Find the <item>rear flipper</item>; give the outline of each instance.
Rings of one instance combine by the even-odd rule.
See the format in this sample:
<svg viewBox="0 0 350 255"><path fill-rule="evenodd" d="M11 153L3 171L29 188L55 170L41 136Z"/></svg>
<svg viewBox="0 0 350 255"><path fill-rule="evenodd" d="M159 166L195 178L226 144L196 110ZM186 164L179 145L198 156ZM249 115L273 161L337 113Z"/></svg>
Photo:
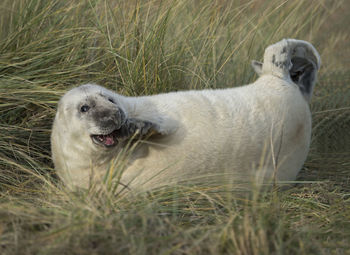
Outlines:
<svg viewBox="0 0 350 255"><path fill-rule="evenodd" d="M317 75L321 62L320 57L316 49L309 43L305 41L292 39L283 39L283 40L266 48L264 55L263 63L253 60L252 65L254 69L259 75L270 74L274 75L283 79L290 79L297 85L308 102L311 98L314 85L316 81Z"/></svg>

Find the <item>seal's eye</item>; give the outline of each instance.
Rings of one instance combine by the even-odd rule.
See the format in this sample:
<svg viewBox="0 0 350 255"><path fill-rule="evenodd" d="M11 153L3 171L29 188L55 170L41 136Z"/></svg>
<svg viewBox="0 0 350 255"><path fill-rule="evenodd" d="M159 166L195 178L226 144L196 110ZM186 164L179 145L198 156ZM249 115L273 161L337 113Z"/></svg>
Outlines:
<svg viewBox="0 0 350 255"><path fill-rule="evenodd" d="M82 112L86 112L91 108L87 105L83 105L82 107L81 105L80 111Z"/></svg>
<svg viewBox="0 0 350 255"><path fill-rule="evenodd" d="M108 101L114 104L115 103L113 99L112 98L108 98Z"/></svg>

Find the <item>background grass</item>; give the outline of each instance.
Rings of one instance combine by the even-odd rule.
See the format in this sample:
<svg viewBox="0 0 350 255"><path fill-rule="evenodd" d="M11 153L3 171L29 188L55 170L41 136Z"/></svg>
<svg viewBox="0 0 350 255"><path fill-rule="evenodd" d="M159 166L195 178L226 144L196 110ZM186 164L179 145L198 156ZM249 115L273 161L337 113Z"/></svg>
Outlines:
<svg viewBox="0 0 350 255"><path fill-rule="evenodd" d="M81 1L1 0L0 8L0 254L350 254L350 116L349 19L350 5L348 1L305 0L291 1L237 0L233 1L185 0L121 1L99 0ZM249 64L252 59L261 60L265 47L283 38L297 38L312 42L322 55L322 65L311 106L313 117L313 137L310 153L295 187L285 191L273 191L262 194L256 193L249 199L236 198L222 187L171 188L153 193L130 197L116 196L107 188L75 193L66 192L55 176L50 157L49 135L57 101L67 89L91 81L101 84L125 95L140 95L171 91L191 89L233 87L248 83L257 78Z"/></svg>

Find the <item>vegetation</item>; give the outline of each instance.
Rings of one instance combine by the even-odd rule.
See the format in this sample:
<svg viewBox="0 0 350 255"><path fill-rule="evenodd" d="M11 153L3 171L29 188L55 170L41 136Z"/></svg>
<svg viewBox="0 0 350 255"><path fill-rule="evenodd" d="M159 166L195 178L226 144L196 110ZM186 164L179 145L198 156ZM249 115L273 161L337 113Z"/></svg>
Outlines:
<svg viewBox="0 0 350 255"><path fill-rule="evenodd" d="M0 8L0 254L349 254L350 246L350 75L348 42L350 38L348 31L350 5L348 1L304 0L293 1L229 0L150 0L146 1L78 0L65 1L55 0L1 0ZM249 64L252 59L262 59L264 49L283 38L296 38L311 41L321 53L322 65L311 106L313 117L313 139L309 156L295 186L287 190L274 190L260 194L256 192L248 199L236 197L221 187L172 187L149 194L141 194L133 197L116 195L107 187L100 189L94 188L76 193L68 192L55 176L50 156L50 130L58 99L69 88L92 81L110 88L125 95L139 95L190 89L233 87L248 83L257 78Z"/></svg>

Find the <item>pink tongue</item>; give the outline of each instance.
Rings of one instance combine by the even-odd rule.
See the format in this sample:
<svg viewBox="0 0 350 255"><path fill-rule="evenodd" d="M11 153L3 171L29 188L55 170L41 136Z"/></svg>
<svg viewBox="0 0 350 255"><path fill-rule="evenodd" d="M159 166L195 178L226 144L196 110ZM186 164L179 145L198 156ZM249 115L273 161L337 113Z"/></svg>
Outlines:
<svg viewBox="0 0 350 255"><path fill-rule="evenodd" d="M105 136L105 141L103 142L107 145L113 145L114 143L114 141L113 136Z"/></svg>

